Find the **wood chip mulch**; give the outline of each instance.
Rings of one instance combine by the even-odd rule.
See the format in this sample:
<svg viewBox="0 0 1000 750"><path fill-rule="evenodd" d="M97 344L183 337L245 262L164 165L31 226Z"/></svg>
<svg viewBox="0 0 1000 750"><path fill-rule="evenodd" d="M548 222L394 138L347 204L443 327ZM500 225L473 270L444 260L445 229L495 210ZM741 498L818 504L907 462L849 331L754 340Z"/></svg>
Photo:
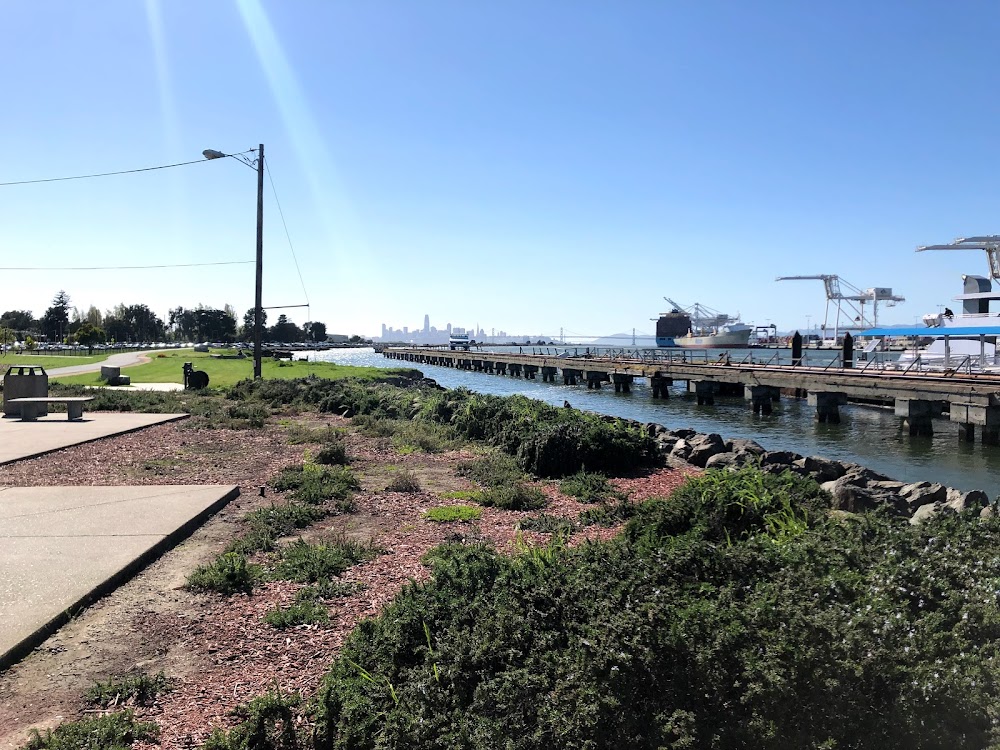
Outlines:
<svg viewBox="0 0 1000 750"><path fill-rule="evenodd" d="M290 605L302 584L275 580L255 589L252 595L225 596L191 593L178 584L167 591L144 592L138 611L128 611L131 631L119 635L144 653L142 668L151 673L162 667L177 681L174 691L161 695L154 707L138 709L138 714L161 726L160 748L197 748L215 727L233 726L232 708L276 688L312 697L350 631L363 619L376 616L409 581L425 581L430 575L421 558L433 547L451 538L483 539L503 551L513 551L518 540L545 545L551 535L517 531L517 521L536 512L510 512L484 507L481 520L471 523L432 523L422 516L430 507L461 502L440 497L446 492L474 487L454 472L457 464L470 456L464 452L400 455L384 441L350 434L348 438L353 470L361 476L364 489L356 495L356 512L324 519L305 533L314 538L348 536L367 540L385 552L347 571L341 580L364 584L359 592L329 603L330 623L277 630L262 619L271 608ZM200 562L209 562L241 528L235 521L246 511L281 499L278 492L261 499L258 489L285 466L300 463L308 445L289 445L283 428L275 425L257 431L195 430L180 424L163 425L0 468L0 484L21 486L55 484L239 484L243 495L226 510L228 532L184 543L201 543ZM669 468L613 482L634 501L666 496L694 470ZM543 512L571 520L590 507L560 493L557 482L540 482L550 502ZM388 476L403 468L419 476L422 490L413 494L384 491ZM575 530L570 543L609 538L621 530L594 526ZM0 676L0 697L18 694L17 669ZM90 664L90 681L108 678L109 663ZM114 593L105 601L124 609L136 601L116 602ZM349 423L331 416L324 423L342 426ZM9 736L25 736L28 723ZM0 709L0 740L4 739L3 713ZM176 549L156 564L168 564ZM128 586L142 585L145 572Z"/></svg>

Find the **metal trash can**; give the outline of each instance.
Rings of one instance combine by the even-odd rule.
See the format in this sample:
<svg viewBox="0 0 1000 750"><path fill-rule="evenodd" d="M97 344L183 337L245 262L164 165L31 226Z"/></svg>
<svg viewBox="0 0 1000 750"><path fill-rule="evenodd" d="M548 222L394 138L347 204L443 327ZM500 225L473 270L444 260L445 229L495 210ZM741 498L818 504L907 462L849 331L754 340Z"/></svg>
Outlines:
<svg viewBox="0 0 1000 750"><path fill-rule="evenodd" d="M33 398L46 397L48 393L48 377L41 365L12 365L4 375L3 382L3 407L4 415L21 416L21 404L11 404L8 400L18 398ZM47 404L38 404L38 415L44 417L47 413Z"/></svg>

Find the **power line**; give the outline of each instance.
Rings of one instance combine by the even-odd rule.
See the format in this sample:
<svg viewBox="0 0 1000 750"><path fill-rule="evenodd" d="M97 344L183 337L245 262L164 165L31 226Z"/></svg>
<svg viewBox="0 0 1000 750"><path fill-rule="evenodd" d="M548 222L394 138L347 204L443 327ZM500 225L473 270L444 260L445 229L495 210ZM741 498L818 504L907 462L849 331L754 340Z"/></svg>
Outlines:
<svg viewBox="0 0 1000 750"><path fill-rule="evenodd" d="M191 161L165 165L143 168L111 172L62 177L6 182L0 182L0 187L54 182L94 178L144 172L177 167L206 162L205 158Z"/></svg>
<svg viewBox="0 0 1000 750"><path fill-rule="evenodd" d="M283 225L287 240L300 281L306 301L306 307L309 307L309 300L297 259L280 203L278 198L269 165L265 160L265 167L281 220Z"/></svg>
<svg viewBox="0 0 1000 750"><path fill-rule="evenodd" d="M106 266L84 267L55 267L51 266L39 267L0 267L0 271L95 271L118 270L134 270L214 266L229 265L252 264L256 261L226 261L224 262L215 262L172 264L146 265L136 266Z"/></svg>

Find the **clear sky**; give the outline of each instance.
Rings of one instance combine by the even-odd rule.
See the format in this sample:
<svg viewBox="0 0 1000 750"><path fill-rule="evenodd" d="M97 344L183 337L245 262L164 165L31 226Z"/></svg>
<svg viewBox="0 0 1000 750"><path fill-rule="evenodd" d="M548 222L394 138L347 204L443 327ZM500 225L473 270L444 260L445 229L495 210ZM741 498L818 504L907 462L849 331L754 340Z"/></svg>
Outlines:
<svg viewBox="0 0 1000 750"><path fill-rule="evenodd" d="M1000 7L996 2L692 0L396 0L51 0L4 3L0 35L3 105L0 120L0 183L133 169L197 160L206 147L234 153L265 144L265 156L292 243L287 238L268 179L265 184L264 306L311 304L285 311L296 323L319 319L334 333L379 334L380 326L463 325L528 334L650 332L666 296L790 328L819 323L825 303L820 282L775 282L776 275L837 274L857 287L890 286L908 301L882 313L880 323L909 323L959 294L962 273L987 274L983 253L914 253L915 246L1000 231L997 173ZM231 158L124 176L0 187L1 310L30 309L39 317L61 288L80 309L144 302L164 318L171 307L232 304L240 315L253 305L256 175ZM242 265L146 270L54 270L74 266L129 266L250 260Z"/></svg>

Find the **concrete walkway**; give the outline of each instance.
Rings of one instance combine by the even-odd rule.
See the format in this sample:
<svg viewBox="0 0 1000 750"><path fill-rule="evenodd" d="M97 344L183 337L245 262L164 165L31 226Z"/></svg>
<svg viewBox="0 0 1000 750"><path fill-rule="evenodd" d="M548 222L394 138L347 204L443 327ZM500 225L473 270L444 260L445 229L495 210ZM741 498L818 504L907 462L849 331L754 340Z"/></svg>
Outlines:
<svg viewBox="0 0 1000 750"><path fill-rule="evenodd" d="M240 494L237 486L212 486L70 487L0 488L0 669L4 669L23 657L81 608L115 588L196 529L208 517Z"/></svg>
<svg viewBox="0 0 1000 750"><path fill-rule="evenodd" d="M187 418L187 414L150 414L127 412L111 412L89 413L85 410L82 420L69 422L65 413L51 413L32 422L22 422L18 417L12 416L0 418L0 464L37 456L67 447L137 430L153 425Z"/></svg>
<svg viewBox="0 0 1000 750"><path fill-rule="evenodd" d="M46 355L32 355L24 357L24 362L12 362L12 364L31 364L43 366L49 376L85 374L92 372L99 372L102 366L109 366L126 367L151 361L149 355L163 350L150 350L148 351L129 351L117 353L109 356L106 360L95 362L49 369L45 365Z"/></svg>

